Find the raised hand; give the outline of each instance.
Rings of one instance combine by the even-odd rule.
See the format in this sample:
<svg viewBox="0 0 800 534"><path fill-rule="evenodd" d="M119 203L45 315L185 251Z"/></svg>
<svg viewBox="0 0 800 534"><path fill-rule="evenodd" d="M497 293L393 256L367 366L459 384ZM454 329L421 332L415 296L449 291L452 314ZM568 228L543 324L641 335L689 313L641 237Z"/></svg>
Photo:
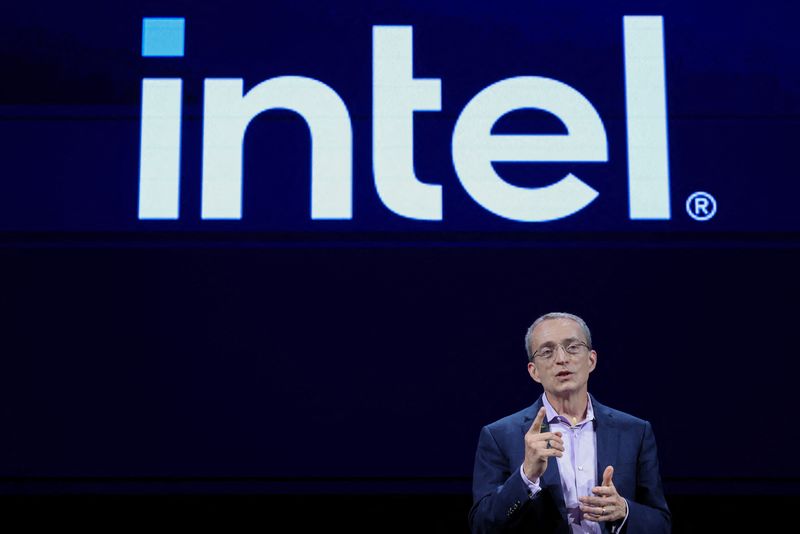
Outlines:
<svg viewBox="0 0 800 534"><path fill-rule="evenodd" d="M613 474L614 470L613 466L608 466L604 469L602 484L601 486L597 486L592 489L593 496L588 496L580 497L581 507L585 519L597 522L610 522L622 519L627 515L627 501L619 495L613 483Z"/></svg>
<svg viewBox="0 0 800 534"><path fill-rule="evenodd" d="M525 435L525 454L523 468L526 477L533 482L537 482L547 468L549 457L559 457L563 456L564 446L561 432L549 432L541 433L542 423L546 414L546 410L543 406L537 414L529 430Z"/></svg>

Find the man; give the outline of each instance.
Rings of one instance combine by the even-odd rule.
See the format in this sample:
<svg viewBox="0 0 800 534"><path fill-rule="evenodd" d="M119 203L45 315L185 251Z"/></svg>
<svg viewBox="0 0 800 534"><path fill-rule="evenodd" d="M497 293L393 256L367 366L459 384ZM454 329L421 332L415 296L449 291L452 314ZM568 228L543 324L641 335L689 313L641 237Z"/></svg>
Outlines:
<svg viewBox="0 0 800 534"><path fill-rule="evenodd" d="M549 313L537 319L528 330L525 341L529 361L528 371L532 379L543 386L544 394L530 407L483 427L479 439L474 469L473 504L469 518L473 533L504 532L549 533L640 533L653 534L671 531L671 518L662 490L654 435L648 422L602 405L588 394L588 377L597 365L597 353L593 350L589 330L582 318L566 313Z"/></svg>

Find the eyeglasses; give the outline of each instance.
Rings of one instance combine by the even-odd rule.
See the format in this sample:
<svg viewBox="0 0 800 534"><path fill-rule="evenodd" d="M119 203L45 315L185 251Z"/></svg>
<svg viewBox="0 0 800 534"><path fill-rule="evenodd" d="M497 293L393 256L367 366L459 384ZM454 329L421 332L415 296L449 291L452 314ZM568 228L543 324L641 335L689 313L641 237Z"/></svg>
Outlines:
<svg viewBox="0 0 800 534"><path fill-rule="evenodd" d="M571 341L568 345L558 344L541 348L535 352L531 358L531 362L536 356L545 361L550 361L555 355L556 351L560 346L564 351L568 357L578 358L577 357L584 353L584 349L589 349L588 344L578 341Z"/></svg>

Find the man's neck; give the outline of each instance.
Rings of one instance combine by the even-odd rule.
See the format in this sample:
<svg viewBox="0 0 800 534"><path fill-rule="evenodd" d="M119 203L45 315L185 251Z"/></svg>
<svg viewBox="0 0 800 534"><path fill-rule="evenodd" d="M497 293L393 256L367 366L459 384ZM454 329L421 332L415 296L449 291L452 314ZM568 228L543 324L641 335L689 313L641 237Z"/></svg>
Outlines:
<svg viewBox="0 0 800 534"><path fill-rule="evenodd" d="M556 412L560 415L567 417L574 425L585 418L588 405L588 392L584 390L577 392L562 396L558 396L545 393L548 401Z"/></svg>

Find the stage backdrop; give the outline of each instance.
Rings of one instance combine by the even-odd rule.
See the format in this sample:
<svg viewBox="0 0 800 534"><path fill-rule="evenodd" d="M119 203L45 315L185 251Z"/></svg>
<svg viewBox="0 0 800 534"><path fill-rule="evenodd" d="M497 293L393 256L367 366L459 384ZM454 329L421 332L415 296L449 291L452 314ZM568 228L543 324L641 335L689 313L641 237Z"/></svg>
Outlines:
<svg viewBox="0 0 800 534"><path fill-rule="evenodd" d="M792 442L775 433L757 438L759 428L793 420L791 396L799 370L795 324L800 262L797 155L800 103L800 49L791 8L781 2L408 2L218 2L46 3L6 6L0 41L0 257L2 292L0 473L4 491L153 491L163 485L183 491L380 492L468 492L480 426L533 403L541 389L527 377L523 336L532 319L547 311L572 311L588 320L600 359L589 385L598 400L653 422L668 492L798 492L800 464L781 462Z"/></svg>

